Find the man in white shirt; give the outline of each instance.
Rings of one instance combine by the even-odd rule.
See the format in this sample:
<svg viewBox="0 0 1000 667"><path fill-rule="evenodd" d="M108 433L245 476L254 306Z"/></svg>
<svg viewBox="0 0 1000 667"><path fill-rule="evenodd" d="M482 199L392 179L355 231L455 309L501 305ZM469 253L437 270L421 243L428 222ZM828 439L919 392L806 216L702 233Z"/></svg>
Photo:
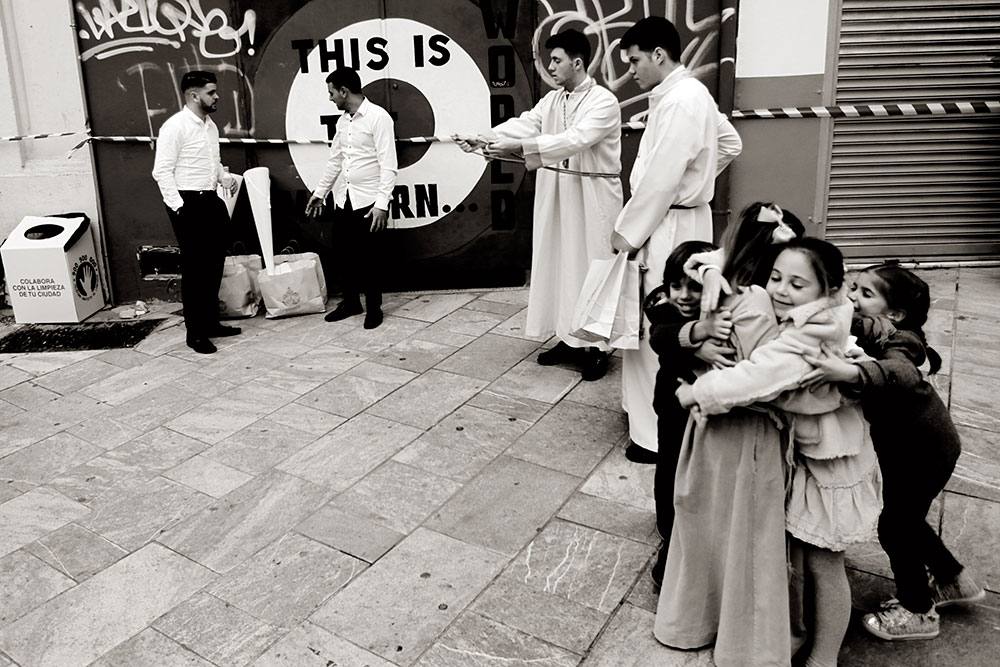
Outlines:
<svg viewBox="0 0 1000 667"><path fill-rule="evenodd" d="M574 309L592 259L611 257L609 242L615 217L622 207L620 122L620 107L614 94L594 81L587 73L592 48L585 34L571 28L549 37L544 46L551 51L548 71L559 88L546 94L533 108L493 128L493 133L479 137L454 137L466 152L482 146L490 157L523 156L528 170L538 169L534 204L531 276L525 333L534 336L557 336L558 344L537 356L538 364L574 363L580 366L583 380L597 380L605 375L608 365L608 346L599 346L571 335Z"/></svg>
<svg viewBox="0 0 1000 667"><path fill-rule="evenodd" d="M190 71L182 76L181 87L185 106L164 123L157 137L153 176L159 187L180 249L183 305L187 345L198 353L211 354L217 350L209 338L240 334L240 328L220 325L219 319L218 294L222 277L225 253L225 226L229 218L225 204L215 191L220 182L227 188L233 188L235 181L226 172L220 161L219 131L208 115L216 111L219 96L215 74L203 71Z"/></svg>
<svg viewBox="0 0 1000 667"><path fill-rule="evenodd" d="M388 209L396 179L397 163L393 120L385 109L373 103L362 94L362 86L358 72L350 68L338 68L326 78L330 99L343 112L337 122L329 158L323 175L306 206L306 215L313 218L322 212L326 196L332 189L336 209L335 228L343 293L342 302L325 317L326 321L337 321L363 312L359 294L364 291L367 310L364 320L364 329L374 329L383 322L378 240L388 221Z"/></svg>
<svg viewBox="0 0 1000 667"><path fill-rule="evenodd" d="M647 295L661 283L666 258L679 243L690 240L712 241L712 216L709 204L713 196L716 176L743 150L740 138L730 123L721 115L709 91L680 64L681 45L677 30L670 21L660 16L641 19L623 35L620 45L628 60L633 77L642 90L650 90L648 118L630 177L631 198L619 214L611 240L614 250L633 254L648 267L643 280ZM624 351L623 370L623 405L629 420L630 445L625 454L632 460L655 464L657 448L657 422L652 403L658 359L646 336L641 339L639 349Z"/></svg>

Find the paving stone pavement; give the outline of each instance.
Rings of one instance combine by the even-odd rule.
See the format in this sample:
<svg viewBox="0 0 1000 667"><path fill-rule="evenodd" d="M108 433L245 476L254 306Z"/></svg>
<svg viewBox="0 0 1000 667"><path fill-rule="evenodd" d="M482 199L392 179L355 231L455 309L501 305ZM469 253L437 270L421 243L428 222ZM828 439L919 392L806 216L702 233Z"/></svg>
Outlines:
<svg viewBox="0 0 1000 667"><path fill-rule="evenodd" d="M623 456L626 428L620 404L620 358L601 382L583 384L572 367L539 367L533 359L548 343L523 335L526 290L389 295L383 327L365 332L360 316L329 324L318 315L279 320L246 319L239 337L218 340L219 353L202 357L185 348L180 318L168 315L158 330L132 350L0 355L0 666L147 665L389 666L544 665L711 665L711 651L677 652L657 644L651 634L656 602L647 573L657 543L652 506L652 467L629 463ZM1000 646L1000 268L924 271L935 301L927 333L946 363L935 380L963 435L964 451L950 485L932 509L932 520L990 593L984 603L942 615L942 636L933 642L883 643L864 634L855 618L841 654L841 665L996 665ZM892 594L886 558L875 542L849 552L856 615Z"/></svg>

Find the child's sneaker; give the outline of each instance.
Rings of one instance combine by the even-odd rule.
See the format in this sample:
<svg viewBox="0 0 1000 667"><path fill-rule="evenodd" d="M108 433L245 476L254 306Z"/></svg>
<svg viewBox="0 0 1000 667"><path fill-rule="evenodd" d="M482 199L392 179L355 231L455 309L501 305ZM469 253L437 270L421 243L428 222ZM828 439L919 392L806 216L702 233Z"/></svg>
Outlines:
<svg viewBox="0 0 1000 667"><path fill-rule="evenodd" d="M977 584L964 568L953 583L942 584L934 580L931 581L932 595L932 601L936 607L944 607L956 604L974 602L985 598L985 590Z"/></svg>
<svg viewBox="0 0 1000 667"><path fill-rule="evenodd" d="M891 599L883 604L880 611L865 615L863 619L863 626L869 633L886 640L900 640L931 639L938 636L940 629L939 617L933 607L928 612L923 614L910 612L895 599Z"/></svg>

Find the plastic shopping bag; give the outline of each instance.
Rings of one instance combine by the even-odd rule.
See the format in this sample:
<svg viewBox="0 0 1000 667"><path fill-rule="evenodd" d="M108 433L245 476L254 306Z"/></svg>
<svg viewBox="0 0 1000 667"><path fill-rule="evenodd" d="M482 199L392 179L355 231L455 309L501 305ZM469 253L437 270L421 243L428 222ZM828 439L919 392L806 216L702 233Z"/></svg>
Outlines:
<svg viewBox="0 0 1000 667"><path fill-rule="evenodd" d="M325 278L319 258L315 252L274 256L275 267L265 269L258 274L259 283L266 310L266 318L273 318L304 314L325 312L327 295Z"/></svg>

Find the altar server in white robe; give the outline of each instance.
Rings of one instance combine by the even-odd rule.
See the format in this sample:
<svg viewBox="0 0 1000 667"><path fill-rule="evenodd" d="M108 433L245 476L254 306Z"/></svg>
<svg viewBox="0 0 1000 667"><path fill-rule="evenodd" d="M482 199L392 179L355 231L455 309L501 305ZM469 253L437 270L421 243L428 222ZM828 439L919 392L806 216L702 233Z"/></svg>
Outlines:
<svg viewBox="0 0 1000 667"><path fill-rule="evenodd" d="M642 19L626 32L619 44L630 64L630 72L641 89L650 90L648 118L630 177L631 198L618 216L611 241L616 251L632 253L647 267L643 282L647 294L661 284L665 261L675 246L687 240L711 241L713 236L711 202L716 176L743 150L739 135L718 108L708 89L679 62L681 50L679 34L671 22L659 16ZM657 448L657 420L652 404L658 360L646 336L641 339L639 349L625 351L623 367L623 406L628 415L631 444L625 452L629 460L655 464Z"/></svg>
<svg viewBox="0 0 1000 667"><path fill-rule="evenodd" d="M477 137L454 137L466 151L482 148L489 157L523 156L527 169L537 171L533 221L533 244L526 333L531 336L558 336L557 346L538 355L538 364L549 365L568 363L580 367L583 380L597 380L608 371L608 348L571 336L573 311L592 259L611 257L610 239L614 222L622 206L620 143L621 112L616 95L595 82L587 73L592 49L586 35L572 28L551 36L544 44L550 51L548 71L559 88L546 94L533 108Z"/></svg>

